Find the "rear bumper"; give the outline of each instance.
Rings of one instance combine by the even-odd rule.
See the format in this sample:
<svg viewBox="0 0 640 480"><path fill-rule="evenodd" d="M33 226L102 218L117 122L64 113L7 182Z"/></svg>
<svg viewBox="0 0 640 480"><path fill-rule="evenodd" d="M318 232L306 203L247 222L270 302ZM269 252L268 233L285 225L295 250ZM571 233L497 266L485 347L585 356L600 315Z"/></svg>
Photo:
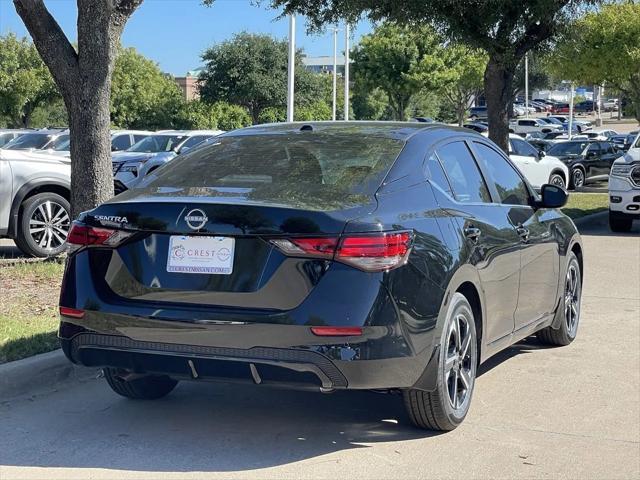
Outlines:
<svg viewBox="0 0 640 480"><path fill-rule="evenodd" d="M431 352L425 355L378 359L366 359L369 341L355 344L348 343L312 345L288 348L256 346L248 348L242 348L136 340L126 336L99 333L62 321L59 333L62 347L65 354L72 362L93 367L114 367L141 374L165 374L177 379L195 380L242 381L291 388L317 390L327 392L339 389L375 389L418 388L430 390L431 378L436 375L437 356Z"/></svg>

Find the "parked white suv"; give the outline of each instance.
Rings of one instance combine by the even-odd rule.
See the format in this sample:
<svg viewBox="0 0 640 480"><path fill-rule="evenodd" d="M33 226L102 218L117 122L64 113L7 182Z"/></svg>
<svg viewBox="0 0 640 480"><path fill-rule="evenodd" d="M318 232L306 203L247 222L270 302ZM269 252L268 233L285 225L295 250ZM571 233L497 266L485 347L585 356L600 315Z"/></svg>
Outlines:
<svg viewBox="0 0 640 480"><path fill-rule="evenodd" d="M538 190L545 184L551 184L559 186L566 189L569 177L569 171L567 166L563 162L556 158L540 152L532 145L516 134L509 134L509 149L508 156L535 189ZM489 135L485 132L480 135L487 136Z"/></svg>
<svg viewBox="0 0 640 480"><path fill-rule="evenodd" d="M550 124L536 118L530 118L528 119L518 119L510 122L509 127L510 133L523 134L531 133L535 132L548 133L556 131L563 131L563 126L561 125Z"/></svg>
<svg viewBox="0 0 640 480"><path fill-rule="evenodd" d="M614 161L609 178L609 224L612 231L619 232L630 232L634 220L640 220L640 134L638 134L631 147L625 155Z"/></svg>

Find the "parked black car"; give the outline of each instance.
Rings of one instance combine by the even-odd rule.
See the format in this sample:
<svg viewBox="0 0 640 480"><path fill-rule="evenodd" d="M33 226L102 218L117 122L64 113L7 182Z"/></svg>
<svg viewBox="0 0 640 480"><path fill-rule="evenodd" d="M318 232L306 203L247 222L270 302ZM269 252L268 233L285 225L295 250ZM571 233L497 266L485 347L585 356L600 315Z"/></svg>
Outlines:
<svg viewBox="0 0 640 480"><path fill-rule="evenodd" d="M472 120L483 120L488 118L487 106L477 106L475 107L471 107L469 113L469 118Z"/></svg>
<svg viewBox="0 0 640 480"><path fill-rule="evenodd" d="M575 338L579 319L583 263L581 239L571 220L555 208L563 206L568 194L557 186L545 185L539 197L500 149L489 140L465 129L416 123L344 122L257 126L224 134L214 143L181 156L151 174L139 188L135 188L80 216L68 237L71 247L61 291L59 333L65 354L75 363L104 367L105 378L114 391L129 398L159 398L169 393L179 380L229 379L313 389L324 392L345 389L378 389L402 391L411 420L420 427L450 431L462 422L470 406L478 364L511 344L536 332L543 344L567 345Z"/></svg>
<svg viewBox="0 0 640 480"><path fill-rule="evenodd" d="M569 189L583 187L588 181L608 178L613 162L623 154L612 142L606 141L597 141L579 140L577 141L564 141L556 144L547 150L547 154L558 158L566 164L570 171Z"/></svg>
<svg viewBox="0 0 640 480"><path fill-rule="evenodd" d="M478 133L481 133L488 132L488 127L485 123L481 122L469 122L463 124L463 127L474 131Z"/></svg>

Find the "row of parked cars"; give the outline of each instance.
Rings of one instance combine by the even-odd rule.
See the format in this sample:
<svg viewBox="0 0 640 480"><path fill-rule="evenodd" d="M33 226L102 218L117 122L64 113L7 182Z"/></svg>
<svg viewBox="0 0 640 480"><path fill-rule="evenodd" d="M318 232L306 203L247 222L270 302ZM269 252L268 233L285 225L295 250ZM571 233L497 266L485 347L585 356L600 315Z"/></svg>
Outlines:
<svg viewBox="0 0 640 480"><path fill-rule="evenodd" d="M611 228L622 232L631 228L631 222L640 215L640 142L637 138L638 132L622 135L610 129L593 130L587 122L582 122L581 132L570 139L564 127L568 122L567 117L547 117L558 122L529 124L520 119L513 124L509 139L509 157L536 189L547 183L569 189L579 188L593 180L605 179L610 176L611 202ZM68 129L44 129L40 130L0 130L0 237L12 237L24 253L33 256L55 255L63 250L71 222L69 202L70 198L70 146ZM111 134L113 175L116 194L135 187L148 175L178 155L205 145L222 132L215 130L180 131L170 130L155 132L131 130L113 130ZM464 126L488 137L488 126L482 122L472 122Z"/></svg>
<svg viewBox="0 0 640 480"><path fill-rule="evenodd" d="M14 239L18 247L27 255L40 257L58 254L64 249L71 222L70 213L70 135L67 129L48 128L39 130L27 129L0 129L0 238L7 237ZM135 130L112 130L111 135L111 144L115 191L119 193L136 185L147 175L176 156L196 147L223 132L216 130L205 130L189 131L169 130L156 132Z"/></svg>

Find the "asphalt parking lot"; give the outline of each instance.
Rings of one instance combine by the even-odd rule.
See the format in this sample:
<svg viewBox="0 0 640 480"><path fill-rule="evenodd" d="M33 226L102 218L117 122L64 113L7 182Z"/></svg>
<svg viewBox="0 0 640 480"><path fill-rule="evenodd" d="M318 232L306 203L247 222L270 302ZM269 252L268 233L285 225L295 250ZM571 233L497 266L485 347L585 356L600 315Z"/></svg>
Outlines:
<svg viewBox="0 0 640 480"><path fill-rule="evenodd" d="M157 402L135 402L119 398L110 391L103 379L68 385L58 391L0 404L0 479L91 479L168 478L533 478L627 479L640 477L640 226L629 235L611 235L603 220L584 232L586 266L582 316L578 339L565 348L541 348L533 338L509 349L482 366L471 410L464 424L452 433L433 435L410 427L399 396L362 392L327 395L221 384L181 384L171 396Z"/></svg>

